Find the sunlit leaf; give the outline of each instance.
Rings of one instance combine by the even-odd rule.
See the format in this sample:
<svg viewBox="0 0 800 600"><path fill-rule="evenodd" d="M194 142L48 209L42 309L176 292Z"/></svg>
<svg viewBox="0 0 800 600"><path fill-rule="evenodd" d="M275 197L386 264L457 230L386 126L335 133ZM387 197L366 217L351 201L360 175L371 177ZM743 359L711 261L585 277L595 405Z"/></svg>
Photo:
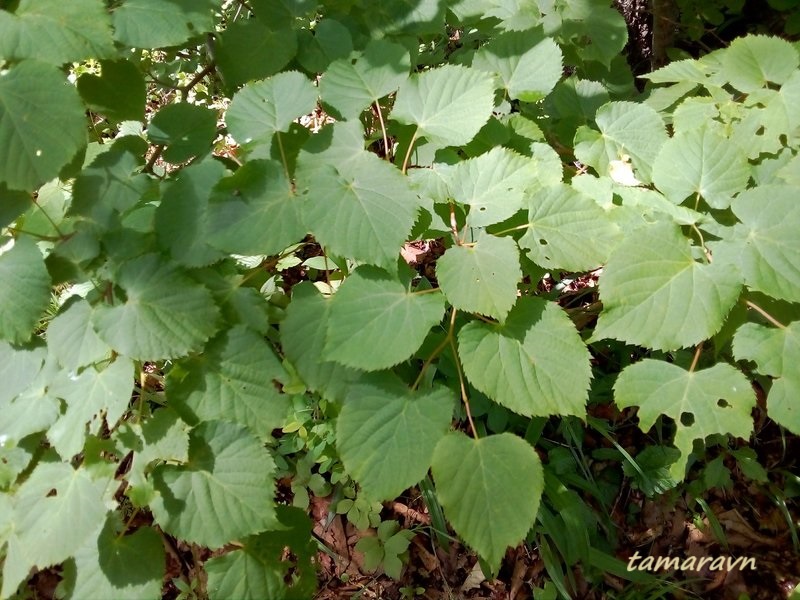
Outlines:
<svg viewBox="0 0 800 600"><path fill-rule="evenodd" d="M347 471L359 484L364 492L372 499L381 500L393 499L423 478L430 467L434 449L449 427L453 410L453 392L445 387L428 392L413 393L401 384L389 381L381 385L356 385L350 389L337 422L337 448Z"/></svg>
<svg viewBox="0 0 800 600"><path fill-rule="evenodd" d="M471 439L459 432L453 432L442 439L436 447L432 466L438 498L450 523L467 544L486 560L492 570L498 569L508 547L515 545L523 540L534 523L544 485L541 463L535 449L521 438L509 433L505 433L478 439Z"/></svg>
<svg viewBox="0 0 800 600"><path fill-rule="evenodd" d="M741 288L740 275L732 265L714 261L710 264L702 264L693 258L689 242L673 224L658 223L651 226L642 227L628 234L612 253L600 279L600 298L604 306L592 339L612 338L656 349L669 350L690 346L710 337L720 329L725 318L737 299Z"/></svg>
<svg viewBox="0 0 800 600"><path fill-rule="evenodd" d="M639 426L644 432L648 431L662 414L670 416L675 421L677 429L673 443L682 453L682 458L671 466L671 473L678 480L683 480L685 467L695 439L702 439L711 434L728 434L747 439L752 434L753 424L751 412L755 405L755 395L749 382L741 372L727 364L719 363L707 369L695 371L688 371L676 365L659 360L645 359L622 370L614 386L615 403L622 408L634 406L638 407Z"/></svg>
<svg viewBox="0 0 800 600"><path fill-rule="evenodd" d="M503 323L495 325L474 321L463 327L458 334L458 352L464 367L464 372L472 385L500 404L525 416L580 415L584 414L591 374L588 350L568 317L558 305L536 298L520 298Z"/></svg>
<svg viewBox="0 0 800 600"><path fill-rule="evenodd" d="M437 276L440 285L448 301L458 309L481 314L503 320L511 309L517 298L517 284L523 276L519 266L519 251L515 242L510 237L500 238L482 233L472 245L462 245L451 248L437 261Z"/></svg>
<svg viewBox="0 0 800 600"><path fill-rule="evenodd" d="M436 290L418 291L410 290L399 281L384 271L373 267L360 267L342 285L332 300L328 325L328 334L323 357L345 365L366 370L376 370L388 368L408 358L417 350L432 327L440 322L444 314L444 300L441 294Z"/></svg>
<svg viewBox="0 0 800 600"><path fill-rule="evenodd" d="M455 65L446 65L409 77L399 88L391 117L396 121L417 127L418 135L426 137L430 142L444 146L467 144L490 118L493 104L494 86L490 75Z"/></svg>

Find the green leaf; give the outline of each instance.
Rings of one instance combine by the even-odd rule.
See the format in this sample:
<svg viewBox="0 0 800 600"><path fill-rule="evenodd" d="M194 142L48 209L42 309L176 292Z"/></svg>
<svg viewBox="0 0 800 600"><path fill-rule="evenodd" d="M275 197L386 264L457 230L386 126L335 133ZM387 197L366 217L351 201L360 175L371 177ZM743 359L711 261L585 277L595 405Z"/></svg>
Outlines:
<svg viewBox="0 0 800 600"><path fill-rule="evenodd" d="M143 196L151 190L154 183L147 175L140 173L140 159L120 146L98 156L89 167L85 168L75 180L73 188L73 199L70 209L70 213L84 216L105 227L110 227L118 222L119 213L125 213L135 206Z"/></svg>
<svg viewBox="0 0 800 600"><path fill-rule="evenodd" d="M303 239L307 231L301 219L300 208L300 199L296 197L291 184L278 162L266 160L251 160L241 167L231 176L220 181L213 191L208 212L208 243L224 252L248 255L272 255Z"/></svg>
<svg viewBox="0 0 800 600"><path fill-rule="evenodd" d="M411 291L401 282L384 271L373 267L365 266L357 269L342 285L334 296L331 304L328 333L323 356L327 360L333 360L341 364L369 371L389 368L409 358L421 345L431 328L440 322L444 313L444 299L440 293L430 290L423 292Z"/></svg>
<svg viewBox="0 0 800 600"><path fill-rule="evenodd" d="M340 22L326 17L316 23L313 32L309 31L305 37L300 39L297 59L304 69L312 74L325 72L333 61L348 57L353 50L353 44L350 30Z"/></svg>
<svg viewBox="0 0 800 600"><path fill-rule="evenodd" d="M109 513L97 539L90 539L74 555L76 574L75 585L70 595L74 598L113 598L117 600L140 600L144 598L155 598L160 597L165 568L165 556L164 545L160 535L153 528L145 526L138 527L133 533L122 535L123 527L118 514Z"/></svg>
<svg viewBox="0 0 800 600"><path fill-rule="evenodd" d="M152 480L148 479L151 464L155 461L162 462L184 462L188 461L189 435L189 427L172 408L160 408L141 424L128 421L122 422L114 433L116 445L122 456L133 450L133 456L129 470L126 475L128 486L125 494L138 509L145 506L155 499L156 492Z"/></svg>
<svg viewBox="0 0 800 600"><path fill-rule="evenodd" d="M32 61L24 61L0 73L0 147L4 148L4 158L0 163L0 182L4 182L12 189L32 190L41 184L55 177L60 171L86 143L84 108L74 87L67 85L63 74L55 67Z"/></svg>
<svg viewBox="0 0 800 600"><path fill-rule="evenodd" d="M621 408L638 406L639 428L646 432L653 426L657 418L664 414L674 419L677 429L674 444L683 457L671 466L670 473L676 480L682 480L689 455L692 450L693 441L714 434L728 434L748 439L753 431L752 410L755 406L755 395L748 380L741 372L727 364L717 363L710 368L696 371L687 371L677 365L654 359L645 359L622 370L614 386L615 403Z"/></svg>
<svg viewBox="0 0 800 600"><path fill-rule="evenodd" d="M208 265L222 258L224 253L211 245L208 236L212 221L209 215L209 198L214 188L226 172L220 161L206 160L181 169L164 190L162 200L156 211L155 220L155 228L161 246L169 251L173 259L180 264L189 267L196 267Z"/></svg>
<svg viewBox="0 0 800 600"><path fill-rule="evenodd" d="M796 367L800 362L800 321L796 321L783 328L767 327L753 323L745 323L736 331L733 341L733 350L737 360L751 360L755 362L759 373L777 378L769 391L767 402L768 414L773 420L796 434L800 431L800 411L797 406L797 398L800 393L800 376Z"/></svg>
<svg viewBox="0 0 800 600"><path fill-rule="evenodd" d="M450 523L462 539L486 561L493 572L497 572L507 548L522 541L534 523L544 485L542 466L536 451L520 437L507 433L472 440L460 432L452 432L441 440L435 450L432 467L438 498Z"/></svg>
<svg viewBox="0 0 800 600"><path fill-rule="evenodd" d="M353 158L349 164L336 168L325 165L315 167L304 177L300 173L305 159L301 156L298 162L298 193L305 197L301 210L305 224L321 245L334 255L352 257L358 261L390 268L396 263L400 248L407 239L415 221L420 201L411 190L407 179L395 167L371 153L361 152Z"/></svg>
<svg viewBox="0 0 800 600"><path fill-rule="evenodd" d="M71 0L67 2L60 0L21 0L13 13L0 9L0 59L15 60L32 58L57 65L93 58L108 58L115 54L111 30L111 21L102 0Z"/></svg>
<svg viewBox="0 0 800 600"><path fill-rule="evenodd" d="M67 463L41 462L15 493L12 521L13 530L7 539L6 555L0 597L9 597L21 581L28 576L29 568L36 567L43 568L60 563L76 553L96 530L108 511L102 498L113 482L106 479L93 480L86 468L74 469Z"/></svg>
<svg viewBox="0 0 800 600"><path fill-rule="evenodd" d="M225 117L229 132L239 143L244 144L253 141L269 141L275 132L287 132L294 119L311 112L316 107L317 91L307 77L297 71L287 71L265 80L248 84L235 94Z"/></svg>
<svg viewBox="0 0 800 600"><path fill-rule="evenodd" d="M182 102L168 105L159 110L152 119L147 130L148 137L153 144L159 144L168 146L163 153L164 160L173 163L182 163L195 156L211 152L211 145L217 134L217 116L216 112L205 107Z"/></svg>
<svg viewBox="0 0 800 600"><path fill-rule="evenodd" d="M97 336L91 324L92 309L88 302L81 298L77 298L65 306L49 324L47 330L47 341L50 351L64 368L71 372L76 372L81 368L107 358L111 352L111 348Z"/></svg>
<svg viewBox="0 0 800 600"><path fill-rule="evenodd" d="M202 423L190 432L189 460L186 465L158 465L152 475L158 495L150 504L156 523L169 533L184 540L214 549L236 539L263 531L275 524L275 512L273 504L274 484L272 477L275 467L270 455L250 432L242 426L224 422L211 421Z"/></svg>
<svg viewBox="0 0 800 600"><path fill-rule="evenodd" d="M562 76L562 55L559 47L550 37L544 37L538 30L527 30L502 33L493 38L476 53L472 64L473 68L497 74L501 80L509 98L521 100L525 102L535 102L548 95Z"/></svg>
<svg viewBox="0 0 800 600"><path fill-rule="evenodd" d="M20 191L9 190L4 183L0 183L0 227L4 228L12 224L24 213L32 206L32 198L30 194Z"/></svg>
<svg viewBox="0 0 800 600"><path fill-rule="evenodd" d="M605 261L621 236L619 228L613 221L611 215L590 197L566 184L559 184L542 189L529 197L528 228L519 242L520 246L529 250L528 257L541 267L577 271L593 269Z"/></svg>
<svg viewBox="0 0 800 600"><path fill-rule="evenodd" d="M434 449L449 428L453 410L453 392L445 387L423 392L414 393L401 383L390 380L381 385L358 385L351 387L337 422L336 438L338 451L346 470L358 483L370 499L385 500L396 498L406 489L418 483L429 470Z"/></svg>
<svg viewBox="0 0 800 600"><path fill-rule="evenodd" d="M395 90L407 79L411 65L408 51L403 46L384 40L372 40L356 58L344 58L334 61L325 73L320 82L320 93L323 101L333 107L346 119L356 118L366 107Z"/></svg>
<svg viewBox="0 0 800 600"><path fill-rule="evenodd" d="M13 241L13 245L7 244L0 252L0 279L3 283L0 287L0 338L15 343L25 342L30 338L39 319L47 307L50 300L50 289L51 281L41 253L36 244L28 236Z"/></svg>
<svg viewBox="0 0 800 600"><path fill-rule="evenodd" d="M609 175L613 160L627 162L628 157L639 180L645 183L650 183L652 166L667 137L663 120L653 109L646 105L629 102L611 102L598 109L595 118L599 132L584 126L579 128L575 137L575 156L582 162L594 168L599 175Z"/></svg>
<svg viewBox="0 0 800 600"><path fill-rule="evenodd" d="M735 88L746 93L752 92L769 84L783 84L800 65L800 56L790 42L774 37L751 35L746 37L735 39L722 54L722 64L723 72Z"/></svg>
<svg viewBox="0 0 800 600"><path fill-rule="evenodd" d="M114 305L101 305L96 307L93 322L99 336L119 353L138 360L155 360L179 357L199 348L217 329L219 311L207 289L193 282L189 277L173 266L162 263L158 256L151 254L131 260L120 267L116 280L125 293L126 300Z"/></svg>
<svg viewBox="0 0 800 600"><path fill-rule="evenodd" d="M503 321L517 299L517 284L523 278L519 263L519 251L513 239L509 237L500 238L481 232L472 246L458 245L451 248L437 261L436 274L441 288L449 302L457 309L493 317Z"/></svg>
<svg viewBox="0 0 800 600"><path fill-rule="evenodd" d="M687 197L699 194L712 208L721 209L727 208L735 194L745 189L750 177L750 167L745 152L722 134L722 126L711 120L701 127L678 133L664 144L656 159L653 168L653 181L660 191L675 204L681 204Z"/></svg>
<svg viewBox="0 0 800 600"><path fill-rule="evenodd" d="M363 16L368 28L376 35L396 34L402 32L409 33L415 36L422 34L439 34L444 26L444 16L446 3L436 0L396 0L392 2L376 3L368 4Z"/></svg>
<svg viewBox="0 0 800 600"><path fill-rule="evenodd" d="M751 289L761 291L776 298L800 303L800 237L796 234L800 223L800 205L797 200L795 187L779 185L766 185L742 192L732 204L733 212L743 224L736 227L735 237L720 246L716 253L718 259L735 264L744 275L745 284Z"/></svg>
<svg viewBox="0 0 800 600"><path fill-rule="evenodd" d="M275 353L262 337L240 325L233 327L208 343L202 355L176 362L166 379L171 404L188 423L193 424L204 421L224 420L246 426L261 439L269 440L273 429L283 426L288 408L288 397L280 393L275 382L286 381L287 376Z"/></svg>
<svg viewBox="0 0 800 600"><path fill-rule="evenodd" d="M285 356L296 369L306 386L311 390L338 401L343 400L348 384L359 376L359 372L323 358L323 352L328 329L331 300L326 298L309 282L302 282L292 288L292 300L288 307L280 328L281 346Z"/></svg>
<svg viewBox="0 0 800 600"><path fill-rule="evenodd" d="M562 17L565 21L560 35L562 39L577 47L577 53L582 61L597 61L607 68L611 67L613 59L619 56L627 42L627 25L620 11L603 0L571 0L563 5Z"/></svg>
<svg viewBox="0 0 800 600"><path fill-rule="evenodd" d="M524 416L574 415L583 416L591 375L589 352L571 321L557 304L534 298L519 298L503 324L495 325L474 321L463 327L458 334L458 352L468 379L473 386L500 404Z"/></svg>
<svg viewBox="0 0 800 600"><path fill-rule="evenodd" d="M755 362L759 373L773 377L789 376L796 373L797 366L800 362L800 321L796 321L783 328L766 327L755 323L746 323L739 327L734 336L733 343L733 351L737 360L751 360Z"/></svg>
<svg viewBox="0 0 800 600"><path fill-rule="evenodd" d="M41 370L47 353L45 347L41 344L16 347L4 341L0 341L0 381L4 382L0 389L0 404L5 405L19 394L29 388Z"/></svg>
<svg viewBox="0 0 800 600"><path fill-rule="evenodd" d="M5 438L10 441L12 446L31 434L44 431L57 420L60 414L60 402L51 392L51 384L59 376L63 376L63 372L52 356L46 354L46 349L40 345L29 344L23 347L11 347L11 362L5 372L16 366L26 369L31 377L25 381L19 380L26 372L16 373L7 380L9 391L0 396L2 403L0 411L0 431ZM40 358L43 362L38 369L35 365Z"/></svg>
<svg viewBox="0 0 800 600"><path fill-rule="evenodd" d="M112 16L116 41L127 47L146 48L156 48L181 45L192 37L213 29L214 25L213 12L218 4L215 0L124 0L123 4L114 10Z"/></svg>
<svg viewBox="0 0 800 600"><path fill-rule="evenodd" d="M523 208L526 192L537 183L541 175L538 162L502 147L497 147L477 157L458 163L445 177L452 199L469 206L468 224L474 227L481 227L500 222L510 217Z"/></svg>
<svg viewBox="0 0 800 600"><path fill-rule="evenodd" d="M694 260L690 243L675 225L662 222L651 226L642 227L628 234L612 253L600 279L600 298L604 307L591 341L607 338L611 338L660 350L672 350L693 345L710 337L720 330L726 316L737 300L741 287L740 275L732 265L715 260L710 264L701 264Z"/></svg>
<svg viewBox="0 0 800 600"><path fill-rule="evenodd" d="M401 123L416 126L418 135L423 136L430 142L441 146L466 144L475 136L491 115L494 102L494 84L489 74L455 65L446 65L413 75L400 86L391 115L392 119Z"/></svg>
<svg viewBox="0 0 800 600"><path fill-rule="evenodd" d="M77 88L82 98L92 110L102 113L112 120L119 122L129 120L144 121L145 113L146 89L144 77L134 63L126 59L122 59L114 61L100 61L101 71L100 76L87 73L82 74L77 81Z"/></svg>
<svg viewBox="0 0 800 600"><path fill-rule="evenodd" d="M88 432L97 435L105 424L112 430L130 405L134 379L134 367L130 360L119 357L112 363L101 370L91 367L86 368L78 375L69 375L65 373L52 384L50 393L64 401L66 405L65 411L49 429L47 435L50 442L64 460L69 460L83 449L86 438L88 422Z"/></svg>
<svg viewBox="0 0 800 600"><path fill-rule="evenodd" d="M292 60L297 50L297 38L294 30L290 28L272 30L259 19L237 20L216 36L216 58L219 69L226 86L233 90L250 81L269 77L279 72Z"/></svg>
<svg viewBox="0 0 800 600"><path fill-rule="evenodd" d="M775 380L769 392L767 403L768 414L770 418L796 435L800 435L800 412L797 405L797 399L800 395L800 378L795 374Z"/></svg>
<svg viewBox="0 0 800 600"><path fill-rule="evenodd" d="M316 547L312 539L310 519L299 509L279 506L277 510L281 529L260 534L244 540L241 548L210 559L204 564L208 577L208 593L211 600L225 600L233 598L244 600L304 600L315 594L316 580L313 561L315 557ZM286 548L290 548L291 556L286 558Z"/></svg>

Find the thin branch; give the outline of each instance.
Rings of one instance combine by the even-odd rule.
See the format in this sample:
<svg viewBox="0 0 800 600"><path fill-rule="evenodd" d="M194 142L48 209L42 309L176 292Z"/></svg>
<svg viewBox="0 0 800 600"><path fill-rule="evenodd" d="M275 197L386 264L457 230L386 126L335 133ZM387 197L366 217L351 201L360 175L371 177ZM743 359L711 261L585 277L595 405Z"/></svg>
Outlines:
<svg viewBox="0 0 800 600"><path fill-rule="evenodd" d="M772 324L781 329L786 329L787 327L773 317L763 309L752 302L748 300L745 303L748 307L756 311L764 317L768 321Z"/></svg>
<svg viewBox="0 0 800 600"><path fill-rule="evenodd" d="M418 130L415 131L410 141L402 166L401 172L406 175L408 164L414 145L417 136Z"/></svg>
<svg viewBox="0 0 800 600"><path fill-rule="evenodd" d="M144 166L143 172L152 173L154 165L161 156L165 147L164 145L159 144L154 151L145 167Z"/></svg>
<svg viewBox="0 0 800 600"><path fill-rule="evenodd" d="M382 133L384 146L384 157L386 160L390 160L391 152L391 148L389 147L388 138L384 122L380 105L377 100L375 103L376 110Z"/></svg>
<svg viewBox="0 0 800 600"><path fill-rule="evenodd" d="M417 389L421 382L425 372L432 362L444 349L449 343L453 335L454 327L454 320L451 316L451 321L450 326L446 335L442 342L434 350L424 363L414 383L411 388L413 391ZM456 308L451 308L451 313L455 312Z"/></svg>
<svg viewBox="0 0 800 600"><path fill-rule="evenodd" d="M516 231L527 229L531 227L531 223L527 223L522 225L517 226L494 233L493 235L498 236Z"/></svg>
<svg viewBox="0 0 800 600"><path fill-rule="evenodd" d="M42 206L38 204L37 199L32 196L31 195L31 199L34 204L42 213L50 223L53 227L60 239L64 239L65 236L56 223Z"/></svg>
<svg viewBox="0 0 800 600"><path fill-rule="evenodd" d="M275 136L278 142L278 146L287 181L291 182L291 179L287 160L282 141L280 132L276 132Z"/></svg>
<svg viewBox="0 0 800 600"><path fill-rule="evenodd" d="M466 390L464 377L460 363L454 339L451 335L448 339L453 354L454 362L456 367L460 385L461 399L464 404L467 417L473 437L477 439L479 438L472 416L468 396ZM451 330L454 326L457 312L454 308L451 313Z"/></svg>
<svg viewBox="0 0 800 600"><path fill-rule="evenodd" d="M694 372L700 357L703 345L702 342L697 345L693 359L689 369L689 373Z"/></svg>
<svg viewBox="0 0 800 600"><path fill-rule="evenodd" d="M194 78L184 86L176 88L181 91L181 101L185 102L190 91L205 77L215 70L216 66L215 62L211 61L203 70L196 74Z"/></svg>
<svg viewBox="0 0 800 600"><path fill-rule="evenodd" d="M59 242L64 240L67 236L49 236L32 232L27 231L19 228L13 227L7 227L8 231L13 232L11 233L26 235L45 241Z"/></svg>

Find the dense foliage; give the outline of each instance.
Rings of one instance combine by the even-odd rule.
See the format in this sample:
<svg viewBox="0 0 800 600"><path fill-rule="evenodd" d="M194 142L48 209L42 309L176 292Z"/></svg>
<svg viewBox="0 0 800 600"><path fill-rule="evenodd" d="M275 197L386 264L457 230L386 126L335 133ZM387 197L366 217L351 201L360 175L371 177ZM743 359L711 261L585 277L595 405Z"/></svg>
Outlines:
<svg viewBox="0 0 800 600"><path fill-rule="evenodd" d="M648 75L647 93L639 94L622 53L628 35L622 16L602 0L319 0L70 0L0 2L0 374L0 547L4 556L0 597L12 597L33 570L62 564L61 596L77 598L158 598L162 592L166 551L178 542L212 550L201 586L213 598L310 598L315 587L309 496L334 494L337 509L361 529L377 526L379 535L360 544L371 563L398 577L410 536L379 517L382 503L419 484L441 540L449 527L496 573L509 546L559 532L559 518L588 530L599 525L578 511L556 450L536 444L548 425L575 432L584 420L612 437L613 424L593 417L591 406L637 407L641 431L658 428L662 461L624 454L626 471L650 495L675 486L708 446L751 436L757 392L765 391L768 417L800 435L800 203L800 57L797 46L778 38L753 34L698 59L680 60ZM553 548L539 539L549 563L583 560L597 569L625 571L588 548ZM413 269L400 250L412 240L434 240L445 249L434 267Z"/></svg>

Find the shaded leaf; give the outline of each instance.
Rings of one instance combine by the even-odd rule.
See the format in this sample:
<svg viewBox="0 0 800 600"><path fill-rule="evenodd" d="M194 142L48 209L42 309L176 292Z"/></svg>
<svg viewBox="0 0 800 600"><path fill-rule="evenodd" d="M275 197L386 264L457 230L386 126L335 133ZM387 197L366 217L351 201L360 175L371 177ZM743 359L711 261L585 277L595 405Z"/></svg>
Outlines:
<svg viewBox="0 0 800 600"><path fill-rule="evenodd" d="M7 60L34 59L58 65L93 58L108 58L115 54L111 29L111 20L102 0L21 0L13 13L0 9L0 58Z"/></svg>
<svg viewBox="0 0 800 600"><path fill-rule="evenodd" d="M265 530L275 524L274 485L272 478L275 466L270 455L250 432L242 426L226 422L208 421L200 424L190 432L189 459L186 465L158 465L152 475L158 495L150 504L156 523L169 533L187 541L217 549L230 541Z"/></svg>
<svg viewBox="0 0 800 600"><path fill-rule="evenodd" d="M72 598L114 598L118 600L140 600L144 598L154 598L160 596L165 567L165 551L161 536L152 527L140 526L133 533L121 535L123 526L118 514L109 513L97 539L92 539L74 554L76 575Z"/></svg>
<svg viewBox="0 0 800 600"><path fill-rule="evenodd" d="M359 376L359 372L332 361L323 358L325 341L329 324L331 300L326 298L309 282L302 282L292 288L292 300L286 310L286 315L280 326L281 346L286 358L291 362L308 388L334 400L342 401L349 383Z"/></svg>
<svg viewBox="0 0 800 600"><path fill-rule="evenodd" d="M259 19L247 19L233 22L222 32L217 35L216 58L223 80L230 89L235 89L249 81L266 78L276 74L292 60L297 50L297 39L294 29L270 29Z"/></svg>
<svg viewBox="0 0 800 600"><path fill-rule="evenodd" d="M67 85L63 74L55 67L33 61L23 61L0 74L0 147L4 148L4 158L0 163L0 182L4 182L12 189L32 190L41 184L55 177L60 171L86 143L84 108L74 87Z"/></svg>
<svg viewBox="0 0 800 600"><path fill-rule="evenodd" d="M214 18L215 0L124 0L123 4L113 11L112 17L116 40L126 47L149 48L157 48L182 44L192 37L214 29Z"/></svg>
<svg viewBox="0 0 800 600"><path fill-rule="evenodd" d="M208 289L196 283L175 267L165 264L155 255L149 254L125 263L117 273L117 281L125 293L127 299L115 305L101 305L96 307L93 322L99 336L119 353L140 360L154 360L179 357L199 348L216 331L219 312Z"/></svg>
<svg viewBox="0 0 800 600"><path fill-rule="evenodd" d="M182 163L195 156L211 152L211 145L217 134L217 116L215 111L201 106L181 102L164 106L153 117L146 132L151 143L167 146L162 155L165 160L172 163Z"/></svg>
<svg viewBox="0 0 800 600"><path fill-rule="evenodd" d="M237 253L245 255L272 255L303 239L307 230L301 219L301 205L281 165L272 160L250 160L232 175L221 180L214 189L209 204L207 221L209 230L207 243L227 253Z"/></svg>
<svg viewBox="0 0 800 600"><path fill-rule="evenodd" d="M143 75L132 61L125 59L100 61L101 71L100 76L87 73L82 74L77 81L77 88L82 98L92 110L102 113L113 121L124 121L128 120L143 121L145 116L146 87Z"/></svg>
<svg viewBox="0 0 800 600"><path fill-rule="evenodd" d="M310 519L299 509L279 505L277 513L281 528L245 539L240 548L209 560L205 564L205 569L208 574L208 590L211 600L230 598L260 600L267 598L277 600L304 600L314 594L316 583L314 562L316 547L312 539ZM290 549L291 555L286 558L286 548Z"/></svg>
<svg viewBox="0 0 800 600"><path fill-rule="evenodd" d="M171 404L188 423L195 424L203 421L224 420L246 426L261 439L271 439L272 430L283 426L288 408L288 397L280 393L274 382L286 381L287 376L277 356L261 336L240 325L233 327L208 343L202 355L176 362L168 376L167 383Z"/></svg>

